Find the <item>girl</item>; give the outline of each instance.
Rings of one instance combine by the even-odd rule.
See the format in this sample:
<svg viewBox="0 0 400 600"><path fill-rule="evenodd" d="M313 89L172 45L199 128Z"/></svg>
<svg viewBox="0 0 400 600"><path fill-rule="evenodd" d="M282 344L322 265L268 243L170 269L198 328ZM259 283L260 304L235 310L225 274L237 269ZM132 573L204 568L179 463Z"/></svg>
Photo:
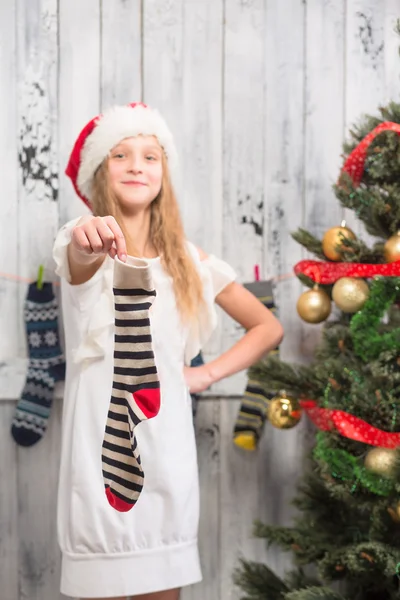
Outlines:
<svg viewBox="0 0 400 600"><path fill-rule="evenodd" d="M197 545L199 506L197 463L190 394L204 391L215 382L249 366L281 342L282 328L273 315L236 281L232 267L185 241L173 185L177 157L172 136L160 114L141 103L112 108L86 125L75 143L66 172L80 197L93 213L69 223L60 230L53 249L61 284L67 360L62 447L58 504L58 527L62 556L61 592L73 598L178 600L180 588L202 580ZM210 364L192 368L187 366L206 342L216 325L215 302L248 331L240 341Z"/></svg>

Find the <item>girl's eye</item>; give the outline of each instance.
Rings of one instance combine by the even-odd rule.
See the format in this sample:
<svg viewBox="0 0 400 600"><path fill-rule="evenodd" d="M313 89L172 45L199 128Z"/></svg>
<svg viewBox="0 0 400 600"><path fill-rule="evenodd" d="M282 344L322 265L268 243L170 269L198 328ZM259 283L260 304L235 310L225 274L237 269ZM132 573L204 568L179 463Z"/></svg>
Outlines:
<svg viewBox="0 0 400 600"><path fill-rule="evenodd" d="M153 160L153 161L157 159L153 156L150 155L145 157L147 158L145 159L149 160Z"/></svg>
<svg viewBox="0 0 400 600"><path fill-rule="evenodd" d="M122 153L118 153L113 156L116 158L124 158L125 155Z"/></svg>

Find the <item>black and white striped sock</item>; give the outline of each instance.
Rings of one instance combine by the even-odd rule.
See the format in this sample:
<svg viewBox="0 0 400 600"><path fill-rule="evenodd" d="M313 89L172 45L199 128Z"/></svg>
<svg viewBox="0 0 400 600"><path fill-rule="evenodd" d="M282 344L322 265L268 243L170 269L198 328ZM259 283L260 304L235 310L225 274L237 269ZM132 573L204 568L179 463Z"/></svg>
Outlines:
<svg viewBox="0 0 400 600"><path fill-rule="evenodd" d="M125 512L131 509L138 499L143 487L144 475L134 429L140 422L154 417L158 414L160 406L160 386L152 348L149 311L156 295L152 282L150 268L146 261L129 257L125 264L116 257L114 270L115 333L113 386L102 449L102 464L106 493L109 503L118 511Z"/></svg>

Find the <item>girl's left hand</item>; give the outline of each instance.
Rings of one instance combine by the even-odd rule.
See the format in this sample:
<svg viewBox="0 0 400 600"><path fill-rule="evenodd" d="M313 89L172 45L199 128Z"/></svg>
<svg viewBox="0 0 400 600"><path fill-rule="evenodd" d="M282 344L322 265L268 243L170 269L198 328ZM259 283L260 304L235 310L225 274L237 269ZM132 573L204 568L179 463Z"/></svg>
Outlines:
<svg viewBox="0 0 400 600"><path fill-rule="evenodd" d="M213 382L212 377L207 365L202 365L197 367L184 367L184 375L186 383L189 389L190 393L199 393L209 388Z"/></svg>

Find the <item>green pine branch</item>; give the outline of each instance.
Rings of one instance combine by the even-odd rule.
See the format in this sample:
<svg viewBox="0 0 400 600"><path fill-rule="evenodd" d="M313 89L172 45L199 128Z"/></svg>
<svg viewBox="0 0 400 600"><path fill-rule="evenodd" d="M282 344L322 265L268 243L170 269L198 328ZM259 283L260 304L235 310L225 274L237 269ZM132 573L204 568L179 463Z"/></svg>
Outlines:
<svg viewBox="0 0 400 600"><path fill-rule="evenodd" d="M277 576L274 572L265 565L259 563L240 560L240 567L234 572L234 583L238 586L245 592L246 596L242 596L240 600L261 600L262 598L266 600L284 600L288 588L284 581Z"/></svg>
<svg viewBox="0 0 400 600"><path fill-rule="evenodd" d="M323 584L314 576L306 574L305 570L301 568L297 568L288 572L285 576L285 582L290 590L296 590L309 587L319 587Z"/></svg>
<svg viewBox="0 0 400 600"><path fill-rule="evenodd" d="M344 596L326 587L308 587L306 588L291 592L285 595L284 600L346 600Z"/></svg>
<svg viewBox="0 0 400 600"><path fill-rule="evenodd" d="M312 369L306 366L300 365L293 366L287 363L282 362L277 358L272 356L263 361L261 361L249 369L249 377L257 381L261 381L266 389L275 390L284 390L289 393L293 393L297 395L319 389L319 384L314 375Z"/></svg>
<svg viewBox="0 0 400 600"><path fill-rule="evenodd" d="M327 552L325 556L319 563L319 573L323 579L332 580L337 572L337 565L345 567L346 575L353 579L361 579L362 577L372 581L377 577L386 578L390 581L396 574L396 570L400 560L400 549L392 547L377 541L370 541L356 545L352 545L346 548L341 548L333 552Z"/></svg>
<svg viewBox="0 0 400 600"><path fill-rule="evenodd" d="M300 228L295 232L291 233L292 238L302 246L317 257L322 260L326 260L326 257L323 252L322 247L322 242L306 230Z"/></svg>

